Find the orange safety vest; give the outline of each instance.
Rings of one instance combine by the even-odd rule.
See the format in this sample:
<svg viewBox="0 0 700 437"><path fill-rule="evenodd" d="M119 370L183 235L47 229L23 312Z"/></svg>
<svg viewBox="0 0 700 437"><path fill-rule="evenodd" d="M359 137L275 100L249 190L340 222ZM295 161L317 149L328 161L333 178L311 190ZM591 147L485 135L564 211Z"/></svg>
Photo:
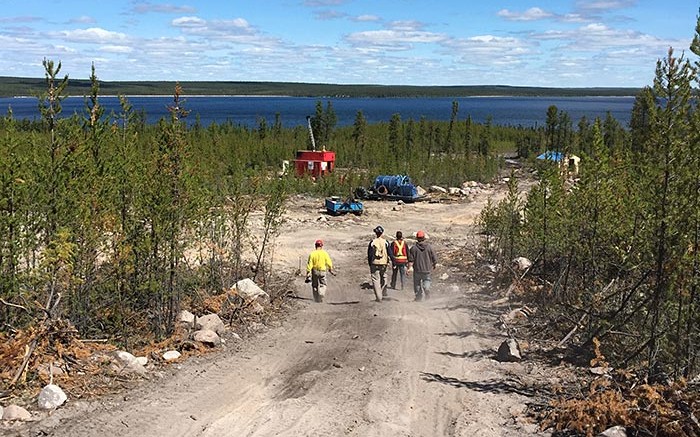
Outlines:
<svg viewBox="0 0 700 437"><path fill-rule="evenodd" d="M407 251L405 245L405 240L395 240L392 244L394 258L395 262L400 264L408 262Z"/></svg>

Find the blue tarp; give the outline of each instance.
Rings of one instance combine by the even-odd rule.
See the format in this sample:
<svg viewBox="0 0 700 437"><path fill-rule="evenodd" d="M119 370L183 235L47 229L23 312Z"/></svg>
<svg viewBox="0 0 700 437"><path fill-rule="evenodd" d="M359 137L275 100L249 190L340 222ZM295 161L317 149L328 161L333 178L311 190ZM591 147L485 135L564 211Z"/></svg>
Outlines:
<svg viewBox="0 0 700 437"><path fill-rule="evenodd" d="M547 151L536 157L538 158L536 159L543 160L548 160L556 162L563 162L564 158L564 154L560 152L557 152Z"/></svg>

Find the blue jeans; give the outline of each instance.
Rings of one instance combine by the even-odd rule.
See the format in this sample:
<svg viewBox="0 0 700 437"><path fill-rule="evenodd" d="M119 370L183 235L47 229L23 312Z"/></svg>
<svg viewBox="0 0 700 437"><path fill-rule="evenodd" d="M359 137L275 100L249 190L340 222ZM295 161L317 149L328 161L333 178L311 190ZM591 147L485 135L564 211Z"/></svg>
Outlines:
<svg viewBox="0 0 700 437"><path fill-rule="evenodd" d="M429 298L429 292L431 285L431 274L428 272L414 272L413 277L413 283L415 296L416 300L422 300L424 295L426 299Z"/></svg>
<svg viewBox="0 0 700 437"><path fill-rule="evenodd" d="M391 282L391 288L396 290L397 277L400 277L401 290L403 290L405 281L407 277L406 273L407 265L406 263L398 263L393 265L392 275Z"/></svg>

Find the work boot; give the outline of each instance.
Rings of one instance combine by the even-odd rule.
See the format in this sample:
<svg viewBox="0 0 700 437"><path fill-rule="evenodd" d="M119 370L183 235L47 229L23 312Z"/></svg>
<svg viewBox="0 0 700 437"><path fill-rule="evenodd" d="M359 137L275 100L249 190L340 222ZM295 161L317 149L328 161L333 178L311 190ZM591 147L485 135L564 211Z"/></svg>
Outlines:
<svg viewBox="0 0 700 437"><path fill-rule="evenodd" d="M421 294L417 295L416 295L414 300L417 302L419 302L423 300L423 295Z"/></svg>

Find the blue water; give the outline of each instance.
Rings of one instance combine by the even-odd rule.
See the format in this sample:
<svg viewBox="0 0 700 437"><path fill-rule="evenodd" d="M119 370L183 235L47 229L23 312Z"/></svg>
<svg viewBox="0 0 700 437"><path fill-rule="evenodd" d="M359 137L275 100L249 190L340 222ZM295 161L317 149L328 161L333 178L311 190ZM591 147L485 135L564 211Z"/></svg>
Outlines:
<svg viewBox="0 0 700 437"><path fill-rule="evenodd" d="M469 115L475 123L483 123L491 116L492 124L530 127L545 125L547 108L553 104L560 110L568 113L575 127L581 117L585 116L592 121L597 117L604 119L609 111L623 126L628 127L634 97L484 97L432 98L333 98L198 96L185 98L184 108L192 111L187 118L189 124L193 123L198 114L202 125L207 126L214 122L219 123L229 122L249 127L257 127L261 118L265 118L268 126L273 125L277 112L284 127L306 125L306 117L315 113L316 102L321 101L324 107L330 101L337 116L339 126L353 125L358 110L362 112L368 123L389 122L393 114L400 114L403 121L424 119L449 121L452 110L452 102L457 101L459 105L458 120L465 120ZM142 110L146 113L148 123L154 123L163 118L169 118L167 107L172 104L172 97L133 96L128 98L135 111ZM38 102L36 98L0 98L0 114L5 114L10 106L16 119L39 119ZM64 116L85 112L85 99L81 97L65 98L62 104ZM101 97L100 102L106 109L107 113L120 111L118 97Z"/></svg>

